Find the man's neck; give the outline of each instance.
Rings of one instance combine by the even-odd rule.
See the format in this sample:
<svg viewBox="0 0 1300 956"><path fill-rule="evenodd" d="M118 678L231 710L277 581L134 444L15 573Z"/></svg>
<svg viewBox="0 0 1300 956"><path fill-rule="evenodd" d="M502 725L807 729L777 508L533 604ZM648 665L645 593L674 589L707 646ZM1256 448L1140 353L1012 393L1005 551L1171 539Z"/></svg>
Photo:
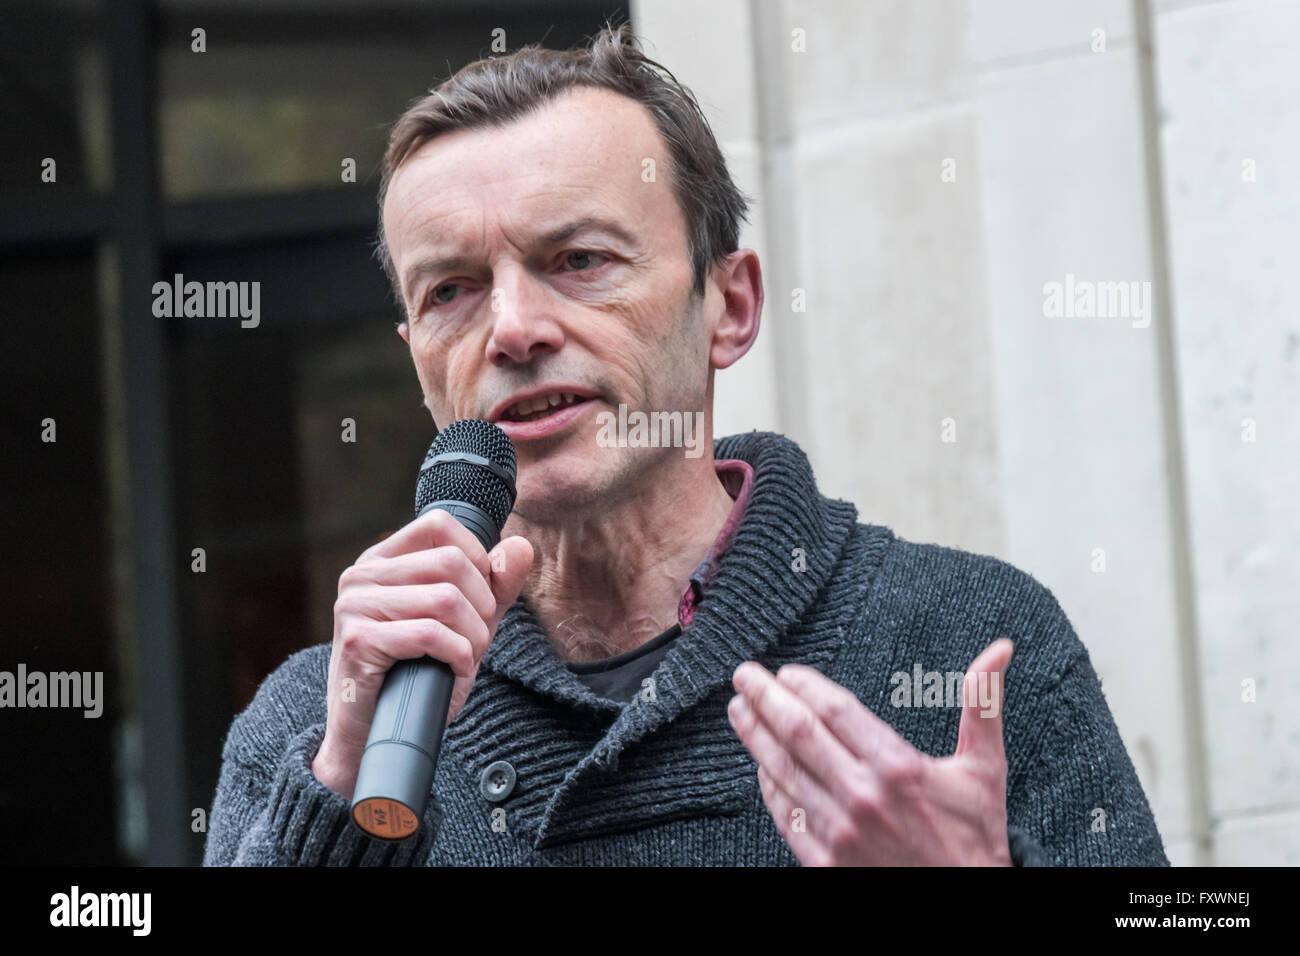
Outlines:
<svg viewBox="0 0 1300 956"><path fill-rule="evenodd" d="M674 462L674 471L650 482L641 494L630 496L612 510L559 526L529 526L512 532L528 536L537 556L523 592L561 659L576 662L599 660L633 650L677 623L678 604L694 570L707 555L735 504L715 472L711 455Z"/></svg>

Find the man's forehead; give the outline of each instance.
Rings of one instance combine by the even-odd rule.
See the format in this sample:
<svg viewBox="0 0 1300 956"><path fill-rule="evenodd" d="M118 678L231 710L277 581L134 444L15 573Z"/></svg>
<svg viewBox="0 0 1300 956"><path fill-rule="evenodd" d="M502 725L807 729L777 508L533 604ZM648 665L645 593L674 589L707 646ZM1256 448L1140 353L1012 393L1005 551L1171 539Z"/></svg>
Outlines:
<svg viewBox="0 0 1300 956"><path fill-rule="evenodd" d="M503 126L480 127L444 134L421 145L395 172L385 204L386 227L392 232L417 231L432 218L443 222L504 205L510 218L561 220L573 219L576 205L603 207L610 218L620 218L633 225L654 214L655 189L648 188L662 178L642 176L649 160L661 167L665 159L662 141L647 110L636 102L609 91L581 89L559 97L536 112Z"/></svg>

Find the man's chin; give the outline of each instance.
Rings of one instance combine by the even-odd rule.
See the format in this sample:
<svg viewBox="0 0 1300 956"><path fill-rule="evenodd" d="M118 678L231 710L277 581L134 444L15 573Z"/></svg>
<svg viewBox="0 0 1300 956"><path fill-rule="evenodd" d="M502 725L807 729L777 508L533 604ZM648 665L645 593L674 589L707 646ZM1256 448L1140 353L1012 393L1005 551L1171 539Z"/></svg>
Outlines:
<svg viewBox="0 0 1300 956"><path fill-rule="evenodd" d="M536 457L520 457L515 510L523 516L540 519L549 518L579 509L589 508L602 497L604 490L600 477L599 463L592 460L594 449L589 449L586 455L578 454L577 450L557 449L553 452Z"/></svg>

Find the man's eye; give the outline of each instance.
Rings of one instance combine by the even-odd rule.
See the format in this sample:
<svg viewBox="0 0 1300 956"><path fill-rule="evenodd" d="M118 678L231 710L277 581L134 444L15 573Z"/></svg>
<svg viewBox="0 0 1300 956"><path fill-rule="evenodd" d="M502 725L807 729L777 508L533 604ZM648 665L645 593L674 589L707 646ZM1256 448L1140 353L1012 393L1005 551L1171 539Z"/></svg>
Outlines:
<svg viewBox="0 0 1300 956"><path fill-rule="evenodd" d="M455 297L455 293L458 287L455 283L446 283L435 287L430 291L429 300L429 304L446 304L452 301Z"/></svg>
<svg viewBox="0 0 1300 956"><path fill-rule="evenodd" d="M565 258L565 264L578 271L585 271L600 264L599 260L605 258L598 253L582 250L577 250L566 253Z"/></svg>

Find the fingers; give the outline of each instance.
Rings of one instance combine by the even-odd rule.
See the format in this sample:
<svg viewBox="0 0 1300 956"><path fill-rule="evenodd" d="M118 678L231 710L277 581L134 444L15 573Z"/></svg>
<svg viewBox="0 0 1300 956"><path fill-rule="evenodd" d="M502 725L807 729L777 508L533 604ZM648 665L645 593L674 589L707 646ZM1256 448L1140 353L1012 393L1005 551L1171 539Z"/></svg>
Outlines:
<svg viewBox="0 0 1300 956"><path fill-rule="evenodd" d="M358 560L359 564L376 557L392 558L402 554L450 545L460 548L486 579L491 570L486 551L475 536L451 515L443 511L435 509L412 521L390 536L365 551Z"/></svg>
<svg viewBox="0 0 1300 956"><path fill-rule="evenodd" d="M781 667L776 676L778 683L788 688L813 710L826 726L849 751L862 760L869 761L876 757L882 746L910 745L887 723L869 710L853 693L836 683L814 668L804 665L791 663Z"/></svg>
<svg viewBox="0 0 1300 956"><path fill-rule="evenodd" d="M798 822L817 833L830 833L843 823L845 815L836 799L815 777L811 775L753 711L743 694L731 700L728 712L736 732L768 778L785 798L776 800L783 813L783 818L774 817L778 825L797 822L794 813L799 812Z"/></svg>
<svg viewBox="0 0 1300 956"><path fill-rule="evenodd" d="M365 618L387 622L430 619L438 621L470 640L477 656L485 652L491 637L487 624L466 596L456 585L448 581L424 585L403 585L387 587L375 587L349 592L347 602L355 602L357 608L352 619ZM350 609L345 602L343 609L346 614ZM394 659L404 659L393 653Z"/></svg>
<svg viewBox="0 0 1300 956"><path fill-rule="evenodd" d="M797 800L818 801L818 794L803 785L804 778L842 805L862 786L860 762L827 728L811 708L757 663L747 662L738 668L733 680L741 695L739 704L733 700L733 725L757 761L766 768L773 779Z"/></svg>
<svg viewBox="0 0 1300 956"><path fill-rule="evenodd" d="M787 793L775 784L761 765L757 773L761 794L779 833L803 866L828 866L833 860L832 855L821 840L807 829L806 811L796 806Z"/></svg>
<svg viewBox="0 0 1300 956"><path fill-rule="evenodd" d="M419 585L449 582L457 586L482 618L490 620L496 610L496 600L485 577L460 548L450 545L403 554L390 558L375 558L368 562L355 565L344 574L353 582L384 586Z"/></svg>
<svg viewBox="0 0 1300 956"><path fill-rule="evenodd" d="M366 624L361 630L368 641L357 643L359 656L357 663L365 666L369 654L385 658L374 662L374 669L385 674L396 660L409 660L428 656L447 663L457 677L470 678L474 676L481 653L480 649L460 632L440 620L413 618L393 621L373 621Z"/></svg>
<svg viewBox="0 0 1300 956"><path fill-rule="evenodd" d="M499 542L493 549L489 558L490 574L488 581L497 606L498 613L502 614L518 598L534 560L534 553L531 543L521 536L511 536Z"/></svg>
<svg viewBox="0 0 1300 956"><path fill-rule="evenodd" d="M331 789L350 797L369 734L383 680L395 661L414 659L426 656L445 662L456 677L456 687L467 686L474 678L481 655L469 640L440 621L429 619L415 619L388 621L362 619L351 624L345 637L335 642L330 664L331 676L327 729L314 770L319 769L329 777ZM340 674L355 682L348 692L336 680Z"/></svg>
<svg viewBox="0 0 1300 956"><path fill-rule="evenodd" d="M1002 705L1005 695L1004 675L1014 649L1010 639L1001 638L984 650L971 665L966 674L963 692L963 704L955 755L966 755L998 761L1005 761L1002 720Z"/></svg>
<svg viewBox="0 0 1300 956"><path fill-rule="evenodd" d="M387 673L398 661L418 659L427 656L447 664L457 678L473 680L484 648L442 621L429 618L410 618L399 620L362 620L350 625L347 635L336 644L340 673L356 679L357 683L355 702L362 705L360 709L372 713L379 689ZM368 715L364 726L369 726Z"/></svg>

